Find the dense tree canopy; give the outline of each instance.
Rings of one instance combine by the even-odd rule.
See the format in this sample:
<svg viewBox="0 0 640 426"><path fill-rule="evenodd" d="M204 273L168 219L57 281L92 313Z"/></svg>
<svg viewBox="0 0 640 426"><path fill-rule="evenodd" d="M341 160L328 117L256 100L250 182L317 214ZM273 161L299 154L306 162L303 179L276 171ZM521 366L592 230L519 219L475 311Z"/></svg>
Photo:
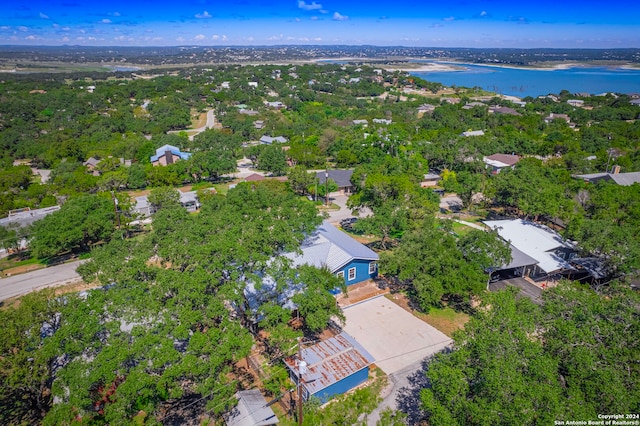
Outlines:
<svg viewBox="0 0 640 426"><path fill-rule="evenodd" d="M541 307L533 304L526 298L516 298L514 291L498 293L486 298L485 305L455 338L455 349L451 353L437 355L428 368L429 387L422 391L422 403L431 424L472 425L489 424L545 424L564 419L598 420L598 414L636 412L640 405L637 390L640 373L637 361L639 329L638 295L616 285L608 294L598 294L589 289L579 289L565 283L545 293L545 304Z"/></svg>

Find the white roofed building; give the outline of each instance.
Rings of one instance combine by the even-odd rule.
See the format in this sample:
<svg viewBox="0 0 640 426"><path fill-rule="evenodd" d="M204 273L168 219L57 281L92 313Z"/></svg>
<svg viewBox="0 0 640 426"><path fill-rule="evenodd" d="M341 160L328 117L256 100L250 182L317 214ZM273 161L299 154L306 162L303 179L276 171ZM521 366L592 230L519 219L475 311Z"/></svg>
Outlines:
<svg viewBox="0 0 640 426"><path fill-rule="evenodd" d="M501 238L508 242L520 252L530 258L534 259L537 263L531 267L528 274L533 278L537 278L556 274L574 269L569 262L576 254L576 248L573 243L565 240L557 233L546 226L520 219L506 220L485 221L484 224L497 231ZM531 266L530 261L525 262ZM524 265L511 265L515 267Z"/></svg>

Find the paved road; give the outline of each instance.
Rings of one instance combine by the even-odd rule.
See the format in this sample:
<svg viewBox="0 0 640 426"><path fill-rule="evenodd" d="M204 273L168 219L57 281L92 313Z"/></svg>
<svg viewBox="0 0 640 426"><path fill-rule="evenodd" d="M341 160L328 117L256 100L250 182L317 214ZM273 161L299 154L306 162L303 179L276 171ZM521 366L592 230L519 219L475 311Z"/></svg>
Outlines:
<svg viewBox="0 0 640 426"><path fill-rule="evenodd" d="M51 287L70 283L81 279L75 269L84 261L76 261L13 276L0 279L0 300L28 293L35 290L47 287Z"/></svg>
<svg viewBox="0 0 640 426"><path fill-rule="evenodd" d="M208 129L214 128L215 124L215 119L214 110L212 109L207 111L207 120L205 125L201 127L193 129L176 130L167 132L170 134L178 134L181 132L186 132L190 133L195 132L189 136L189 140L193 140L194 136Z"/></svg>

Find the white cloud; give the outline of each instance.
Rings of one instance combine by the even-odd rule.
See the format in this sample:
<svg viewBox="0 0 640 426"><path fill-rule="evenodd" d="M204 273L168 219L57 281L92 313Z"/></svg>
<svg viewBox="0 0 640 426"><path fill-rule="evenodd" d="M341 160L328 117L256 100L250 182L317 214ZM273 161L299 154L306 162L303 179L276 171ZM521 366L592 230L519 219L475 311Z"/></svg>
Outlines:
<svg viewBox="0 0 640 426"><path fill-rule="evenodd" d="M349 20L349 17L344 15L342 15L338 12L334 12L332 19L338 21L344 21Z"/></svg>
<svg viewBox="0 0 640 426"><path fill-rule="evenodd" d="M60 29L63 31L70 31L70 27L64 27Z"/></svg>
<svg viewBox="0 0 640 426"><path fill-rule="evenodd" d="M220 36L218 35L212 35L212 40L219 40L220 38Z"/></svg>
<svg viewBox="0 0 640 426"><path fill-rule="evenodd" d="M283 38L283 34L279 34L278 36L271 36L266 39L270 41L282 40Z"/></svg>
<svg viewBox="0 0 640 426"><path fill-rule="evenodd" d="M184 38L180 36L181 37L176 38L176 41L180 42L184 42L185 40Z"/></svg>
<svg viewBox="0 0 640 426"><path fill-rule="evenodd" d="M37 37L33 35L30 35L24 38L27 40L35 40L39 39Z"/></svg>
<svg viewBox="0 0 640 426"><path fill-rule="evenodd" d="M299 18L295 18L294 21L297 22L301 22L301 19Z"/></svg>
<svg viewBox="0 0 640 426"><path fill-rule="evenodd" d="M10 30L11 28L10 26L2 25L4 26L0 26L0 30L7 31L5 30Z"/></svg>
<svg viewBox="0 0 640 426"><path fill-rule="evenodd" d="M209 19L213 17L209 12L205 10L203 13L199 13L195 15L196 18L201 19Z"/></svg>
<svg viewBox="0 0 640 426"><path fill-rule="evenodd" d="M324 40L320 37L317 37L312 40L317 41L319 41L317 42Z"/></svg>
<svg viewBox="0 0 640 426"><path fill-rule="evenodd" d="M50 19L49 16L48 16L45 14L41 12L40 11L39 15L41 19Z"/></svg>
<svg viewBox="0 0 640 426"><path fill-rule="evenodd" d="M455 17L451 16L449 17L443 18L443 22L444 21L450 22L455 20Z"/></svg>
<svg viewBox="0 0 640 426"><path fill-rule="evenodd" d="M109 13L110 16L119 17L121 16L121 13L116 11L117 12Z"/></svg>
<svg viewBox="0 0 640 426"><path fill-rule="evenodd" d="M480 14L481 17L485 17L489 14L487 12L483 10Z"/></svg>
<svg viewBox="0 0 640 426"><path fill-rule="evenodd" d="M310 19L313 21L317 21L319 18L316 16L312 16Z"/></svg>
<svg viewBox="0 0 640 426"><path fill-rule="evenodd" d="M322 9L318 11L322 14L328 14L329 12L328 10Z"/></svg>
<svg viewBox="0 0 640 426"><path fill-rule="evenodd" d="M223 35L222 37L222 41L227 41L227 39L228 39L226 35Z"/></svg>
<svg viewBox="0 0 640 426"><path fill-rule="evenodd" d="M205 40L206 38L206 36L202 34L199 34L194 37L194 40L199 41Z"/></svg>
<svg viewBox="0 0 640 426"><path fill-rule="evenodd" d="M75 40L80 41L84 41L85 39L85 37L79 36L75 38L77 39Z"/></svg>
<svg viewBox="0 0 640 426"><path fill-rule="evenodd" d="M313 1L312 2L308 4L304 1L303 0L299 0L298 3L298 8L309 11L322 9L322 5Z"/></svg>
<svg viewBox="0 0 640 426"><path fill-rule="evenodd" d="M105 18L106 19L102 19L100 22L104 24L110 24L113 22L109 19Z"/></svg>
<svg viewBox="0 0 640 426"><path fill-rule="evenodd" d="M29 28L25 26L18 26L17 29L22 32L25 32L29 30Z"/></svg>
<svg viewBox="0 0 640 426"><path fill-rule="evenodd" d="M71 41L70 40L69 37L66 36L62 38L61 41L66 43L67 42Z"/></svg>

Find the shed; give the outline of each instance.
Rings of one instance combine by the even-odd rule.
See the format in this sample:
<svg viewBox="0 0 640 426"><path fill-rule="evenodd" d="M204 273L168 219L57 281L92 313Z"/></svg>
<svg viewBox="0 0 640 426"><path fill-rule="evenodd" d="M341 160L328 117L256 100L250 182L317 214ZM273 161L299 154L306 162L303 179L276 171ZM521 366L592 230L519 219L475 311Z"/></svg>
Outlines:
<svg viewBox="0 0 640 426"><path fill-rule="evenodd" d="M302 349L300 353L301 358L306 364L305 371L302 375L302 393L305 400L312 396L319 398L324 403L332 397L346 392L363 383L368 379L369 367L376 359L368 352L351 336L344 331L336 336L320 342L312 346ZM286 358L285 363L289 370L293 381L298 384L299 376L300 360L293 358Z"/></svg>
<svg viewBox="0 0 640 426"><path fill-rule="evenodd" d="M229 426L268 426L277 424L279 421L272 409L268 405L266 401L259 390L254 390L238 391L235 396L238 400L238 405L232 410L224 416L226 425Z"/></svg>

